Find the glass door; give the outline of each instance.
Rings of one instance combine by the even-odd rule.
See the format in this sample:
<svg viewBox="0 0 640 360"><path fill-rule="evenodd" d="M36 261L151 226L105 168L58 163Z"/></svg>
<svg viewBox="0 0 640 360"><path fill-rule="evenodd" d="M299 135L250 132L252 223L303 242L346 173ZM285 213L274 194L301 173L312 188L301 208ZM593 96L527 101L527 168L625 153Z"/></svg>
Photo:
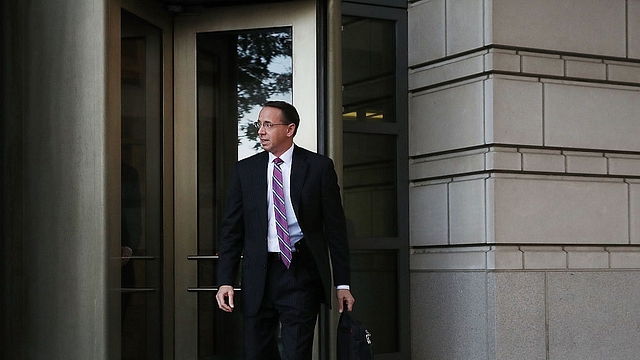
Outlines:
<svg viewBox="0 0 640 360"><path fill-rule="evenodd" d="M198 14L180 15L176 17L174 42L175 60L175 256L175 352L185 358L197 359L236 359L242 356L242 318L240 310L230 314L219 311L215 299L215 286L218 237L230 169L236 161L262 150L257 139L257 131L250 124L255 121L262 104L269 100L283 100L292 102L301 114L301 126L296 138L296 143L312 150L317 148L316 4L314 0L236 7L223 7L206 10ZM237 293L242 297L242 284L237 283Z"/></svg>
<svg viewBox="0 0 640 360"><path fill-rule="evenodd" d="M357 300L353 315L368 326L374 340L375 359L407 359L409 355L409 295L408 213L407 110L406 9L374 6L367 4L344 3L342 13L342 65L343 188L344 204L349 233L353 293Z"/></svg>
<svg viewBox="0 0 640 360"><path fill-rule="evenodd" d="M158 358L162 351L162 341L162 270L163 248L162 189L162 95L161 71L162 55L162 30L126 10L122 10L121 19L121 181L121 359L137 359Z"/></svg>

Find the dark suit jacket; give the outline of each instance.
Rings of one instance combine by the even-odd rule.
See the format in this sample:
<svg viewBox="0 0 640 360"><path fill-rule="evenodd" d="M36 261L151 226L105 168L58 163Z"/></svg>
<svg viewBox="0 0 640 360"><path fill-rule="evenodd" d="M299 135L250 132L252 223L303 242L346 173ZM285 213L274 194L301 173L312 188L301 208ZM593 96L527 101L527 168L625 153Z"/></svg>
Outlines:
<svg viewBox="0 0 640 360"><path fill-rule="evenodd" d="M232 285L237 275L241 254L245 255L242 262L242 294L245 315L250 316L257 314L263 296L266 278L267 264L267 169L269 156L266 151L236 163L232 176L225 211L225 217L222 227L217 276L219 285ZM336 174L332 159L296 146L294 147L290 183L290 190L292 205L312 257L311 261L315 262L323 284L324 302L331 307L331 267L333 271L334 285L350 285L349 253L345 218Z"/></svg>

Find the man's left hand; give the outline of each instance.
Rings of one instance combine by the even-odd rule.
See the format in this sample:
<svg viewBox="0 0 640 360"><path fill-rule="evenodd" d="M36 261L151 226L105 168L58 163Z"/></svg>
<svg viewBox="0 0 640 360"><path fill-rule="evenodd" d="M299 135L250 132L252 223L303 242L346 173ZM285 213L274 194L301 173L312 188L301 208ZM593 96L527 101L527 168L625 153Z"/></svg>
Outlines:
<svg viewBox="0 0 640 360"><path fill-rule="evenodd" d="M337 291L338 305L338 309L340 313L342 313L344 309L345 301L347 306L346 311L351 312L353 308L353 304L355 303L355 299L352 295L350 291L351 290L341 289Z"/></svg>

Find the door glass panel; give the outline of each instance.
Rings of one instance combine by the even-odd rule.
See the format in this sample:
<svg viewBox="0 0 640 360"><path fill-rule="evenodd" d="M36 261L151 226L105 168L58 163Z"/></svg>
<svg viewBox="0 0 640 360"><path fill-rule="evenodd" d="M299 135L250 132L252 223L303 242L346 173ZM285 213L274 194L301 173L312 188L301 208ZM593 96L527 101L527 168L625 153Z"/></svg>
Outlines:
<svg viewBox="0 0 640 360"><path fill-rule="evenodd" d="M357 300L353 311L354 317L366 324L373 337L374 351L377 354L397 352L399 350L398 325L398 299L397 295L399 291L397 277L398 266L397 264L398 254L396 250L351 250L351 257L352 283L353 295Z"/></svg>
<svg viewBox="0 0 640 360"><path fill-rule="evenodd" d="M232 165L238 160L263 151L257 138L257 131L251 124L256 121L262 105L269 100L292 101L292 36L291 27L250 30L201 33L197 35L197 118L198 148L197 152L198 196L198 253L201 257L198 261L198 287L213 289L207 292L201 291L198 296L198 353L200 359L242 359L242 339L241 291L236 292L236 310L231 315L218 310L215 298L215 257L223 212L223 201L226 195L226 185Z"/></svg>
<svg viewBox="0 0 640 360"><path fill-rule="evenodd" d="M122 61L121 84L122 93L121 104L121 162L122 166L121 189L121 230L122 263L121 270L122 303L121 314L121 339L122 359L138 359L161 358L162 344L161 328L162 324L161 298L162 270L162 194L161 190L162 168L161 136L162 120L162 57L161 30L129 12L122 11L121 46Z"/></svg>
<svg viewBox="0 0 640 360"><path fill-rule="evenodd" d="M385 135L358 133L344 133L344 160L343 183L344 205L350 237L392 237L397 236L397 201L396 166L397 156L395 135Z"/></svg>
<svg viewBox="0 0 640 360"><path fill-rule="evenodd" d="M394 97L395 93L395 34L393 21L347 16L343 16L343 121L396 122Z"/></svg>
<svg viewBox="0 0 640 360"><path fill-rule="evenodd" d="M351 247L352 289L357 300L354 310L355 316L368 326L373 336L374 354L396 354L401 351L400 318L403 311L399 296L402 292L399 282L400 253L403 242L399 225L401 221L398 200L399 159L400 155L399 141L400 125L397 106L396 32L396 20L375 19L343 14L343 70L343 199Z"/></svg>

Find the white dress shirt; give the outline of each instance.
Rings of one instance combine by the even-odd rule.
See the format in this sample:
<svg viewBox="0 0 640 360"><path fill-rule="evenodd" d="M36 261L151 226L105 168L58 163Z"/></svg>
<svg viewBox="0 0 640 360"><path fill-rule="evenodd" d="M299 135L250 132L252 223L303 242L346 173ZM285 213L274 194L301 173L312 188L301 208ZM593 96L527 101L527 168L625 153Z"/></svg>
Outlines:
<svg viewBox="0 0 640 360"><path fill-rule="evenodd" d="M292 246L292 251L295 251L294 244L304 237L292 206L290 192L290 179L292 164L292 158L294 146L293 145L279 157L284 161L280 166L282 171L287 223L288 221L290 242ZM267 171L267 180L268 224L267 242L268 248L268 252L280 252L279 243L277 237L272 190L273 172L274 165L273 161L276 157L269 152L269 159Z"/></svg>

